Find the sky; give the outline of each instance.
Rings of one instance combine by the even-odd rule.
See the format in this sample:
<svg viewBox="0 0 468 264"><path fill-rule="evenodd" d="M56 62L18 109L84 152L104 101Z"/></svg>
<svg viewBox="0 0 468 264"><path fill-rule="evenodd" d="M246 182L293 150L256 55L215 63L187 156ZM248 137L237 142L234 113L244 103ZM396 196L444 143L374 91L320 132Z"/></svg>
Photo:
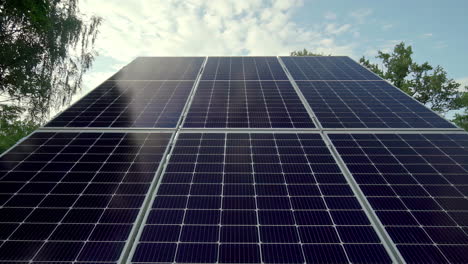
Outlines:
<svg viewBox="0 0 468 264"><path fill-rule="evenodd" d="M462 0L435 1L431 0L398 0L386 1L364 0L219 0L183 0L179 1L165 0L161 1L149 0L80 0L80 11L84 14L101 16L103 20L95 47L99 54L94 63L93 67L84 77L84 87L76 99L95 87L138 56L158 56L267 55L271 56L288 55L292 51L305 48L313 52L336 55L346 55L356 60L363 56L374 59L379 50L389 52L398 43L402 41L412 46L416 62L422 63L426 61L433 65L442 65L452 78L468 86L468 69L467 65L468 53L468 1Z"/></svg>

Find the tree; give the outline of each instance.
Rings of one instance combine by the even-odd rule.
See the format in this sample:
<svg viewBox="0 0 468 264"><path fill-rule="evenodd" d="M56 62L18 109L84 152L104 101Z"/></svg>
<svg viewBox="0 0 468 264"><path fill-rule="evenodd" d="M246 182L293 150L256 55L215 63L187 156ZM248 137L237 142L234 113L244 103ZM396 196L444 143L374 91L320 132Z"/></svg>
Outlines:
<svg viewBox="0 0 468 264"><path fill-rule="evenodd" d="M69 104L73 95L80 90L83 75L91 66L94 59L97 54L93 48L97 36L101 18L92 16L89 19L79 12L76 0L0 0L0 108L3 117L10 117L11 121L1 123L2 133L20 131L16 129L11 130L11 126L15 127L24 124L26 128L42 124L48 119L51 112Z"/></svg>
<svg viewBox="0 0 468 264"><path fill-rule="evenodd" d="M320 53L315 53L311 52L304 48L303 50L299 50L291 52L290 55L291 56L325 56L324 54ZM328 56L330 56L329 54Z"/></svg>
<svg viewBox="0 0 468 264"><path fill-rule="evenodd" d="M0 131L0 153L1 153L17 142L17 141L26 136L37 128L38 126L36 123L30 120L22 120L17 116L24 110L19 107L15 106L2 106L0 113L0 127L2 128Z"/></svg>
<svg viewBox="0 0 468 264"><path fill-rule="evenodd" d="M433 67L427 62L420 64L413 61L412 56L413 52L411 46L407 46L402 42L395 46L392 53L387 53L379 51L376 58L380 59L381 67L377 64L370 63L370 61L363 56L359 62L381 77L387 80L400 89L436 112L445 115L449 112L454 110L465 111L465 114L459 113L454 121L458 125L462 127L459 122L465 120L466 127L466 109L468 102L466 95L468 91L468 87L461 88L461 84L449 78L446 71L440 66Z"/></svg>

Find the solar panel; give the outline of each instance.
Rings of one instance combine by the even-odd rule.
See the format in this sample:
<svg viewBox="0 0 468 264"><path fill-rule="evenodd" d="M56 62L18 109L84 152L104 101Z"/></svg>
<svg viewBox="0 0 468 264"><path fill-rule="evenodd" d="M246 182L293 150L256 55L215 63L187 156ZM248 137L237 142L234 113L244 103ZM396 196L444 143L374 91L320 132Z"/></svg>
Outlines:
<svg viewBox="0 0 468 264"><path fill-rule="evenodd" d="M325 56L319 57L282 57L281 58L294 80L381 80L380 78L357 63L352 60L348 57Z"/></svg>
<svg viewBox="0 0 468 264"><path fill-rule="evenodd" d="M193 81L106 81L54 119L45 126L50 127L118 127L127 128L131 127L142 128L175 128L194 83Z"/></svg>
<svg viewBox="0 0 468 264"><path fill-rule="evenodd" d="M277 57L209 57L201 80L288 80L287 76L278 61Z"/></svg>
<svg viewBox="0 0 468 264"><path fill-rule="evenodd" d="M195 80L205 59L204 57L139 57L128 65L111 77L110 80Z"/></svg>
<svg viewBox="0 0 468 264"><path fill-rule="evenodd" d="M378 134L366 133L364 134L329 134L333 144L350 171L405 260L409 263L468 263L468 200L468 134L397 134Z"/></svg>
<svg viewBox="0 0 468 264"><path fill-rule="evenodd" d="M391 260L327 147L319 134L241 133L180 133L160 183L151 208L147 213L145 224L141 226L138 242L134 244L134 253L131 259L132 263L286 263L389 263Z"/></svg>
<svg viewBox="0 0 468 264"><path fill-rule="evenodd" d="M299 88L323 127L326 128L455 128L455 126L428 109L396 88L384 81L296 81Z"/></svg>
<svg viewBox="0 0 468 264"><path fill-rule="evenodd" d="M468 263L468 134L454 131L456 127L347 57L139 57L42 128L0 157L0 264L14 264L231 263Z"/></svg>
<svg viewBox="0 0 468 264"><path fill-rule="evenodd" d="M29 263L61 263L75 261L75 263L116 263L120 256L163 155L172 133L55 133L37 132L0 158L0 263Z"/></svg>
<svg viewBox="0 0 468 264"><path fill-rule="evenodd" d="M307 112L293 87L289 81L201 81L198 86L183 126L187 128L313 128L315 127Z"/></svg>

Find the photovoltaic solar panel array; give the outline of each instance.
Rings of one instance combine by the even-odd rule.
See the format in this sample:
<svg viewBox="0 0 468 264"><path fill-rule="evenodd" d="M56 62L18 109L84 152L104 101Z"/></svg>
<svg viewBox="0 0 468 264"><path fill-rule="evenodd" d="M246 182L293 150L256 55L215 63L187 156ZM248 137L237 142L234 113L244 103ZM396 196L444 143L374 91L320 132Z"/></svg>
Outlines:
<svg viewBox="0 0 468 264"><path fill-rule="evenodd" d="M139 57L37 131L0 156L0 264L20 264L223 263L468 263L468 134L464 132L349 58L328 56L324 57Z"/></svg>

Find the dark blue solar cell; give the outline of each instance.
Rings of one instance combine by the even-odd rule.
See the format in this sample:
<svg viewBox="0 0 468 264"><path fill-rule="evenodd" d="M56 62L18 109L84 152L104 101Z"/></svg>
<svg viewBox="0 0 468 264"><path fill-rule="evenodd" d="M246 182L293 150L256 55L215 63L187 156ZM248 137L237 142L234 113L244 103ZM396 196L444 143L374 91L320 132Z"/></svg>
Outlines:
<svg viewBox="0 0 468 264"><path fill-rule="evenodd" d="M75 241L86 240L93 229L95 225L87 224L89 225L81 224L62 224L57 227L52 235L49 240L71 240Z"/></svg>
<svg viewBox="0 0 468 264"><path fill-rule="evenodd" d="M78 257L78 261L88 261L92 262L109 261L117 261L121 254L123 248L125 244L124 242L87 242L83 248L83 249Z"/></svg>
<svg viewBox="0 0 468 264"><path fill-rule="evenodd" d="M217 242L219 238L219 227L217 226L211 226L191 225L183 225L180 240L183 242Z"/></svg>
<svg viewBox="0 0 468 264"><path fill-rule="evenodd" d="M67 223L94 223L98 221L104 211L103 210L95 209L72 209L67 212L67 213L65 217L62 222Z"/></svg>
<svg viewBox="0 0 468 264"><path fill-rule="evenodd" d="M37 225L38 224L21 224L10 237L11 240L44 240L48 238L56 227L56 225L52 224L41 224L39 229ZM11 232L13 231L12 229Z"/></svg>
<svg viewBox="0 0 468 264"><path fill-rule="evenodd" d="M170 262L174 261L177 244L176 243L139 243L133 256L132 261L135 262Z"/></svg>
<svg viewBox="0 0 468 264"><path fill-rule="evenodd" d="M219 242L227 242L232 243L236 242L243 243L257 243L259 235L258 234L258 230L256 226L222 226L221 228L221 232L220 237L221 241Z"/></svg>
<svg viewBox="0 0 468 264"><path fill-rule="evenodd" d="M292 212L291 211L283 210L270 210L272 211L264 210L260 210L258 213L258 218L261 226L262 225L294 225L295 223L294 216Z"/></svg>
<svg viewBox="0 0 468 264"><path fill-rule="evenodd" d="M7 241L1 245L0 250L2 253L0 257L0 260L7 261L11 261L30 260L34 257L39 250L43 244L43 242L21 241Z"/></svg>
<svg viewBox="0 0 468 264"><path fill-rule="evenodd" d="M333 223L327 211L294 211L295 218L298 225L332 225Z"/></svg>
<svg viewBox="0 0 468 264"><path fill-rule="evenodd" d="M214 263L217 261L218 249L218 244L206 244L184 243L180 243L177 250L176 261L184 263Z"/></svg>
<svg viewBox="0 0 468 264"><path fill-rule="evenodd" d="M149 224L181 224L184 217L184 211L182 210L151 210L148 217L147 222Z"/></svg>
<svg viewBox="0 0 468 264"><path fill-rule="evenodd" d="M330 245L324 244L316 244L312 245L303 245L303 249L304 253L307 263L346 263L350 263L349 262L344 251L343 246L339 245L329 244Z"/></svg>
<svg viewBox="0 0 468 264"><path fill-rule="evenodd" d="M50 223L59 222L64 216L67 212L69 210L65 209L52 209L38 208L33 211L25 221L27 222L31 222Z"/></svg>
<svg viewBox="0 0 468 264"><path fill-rule="evenodd" d="M468 262L468 257L467 250L468 248L465 243L465 245L452 245L454 246L448 245L441 245L440 248L441 250L448 259L453 263L464 263Z"/></svg>
<svg viewBox="0 0 468 264"><path fill-rule="evenodd" d="M301 227L300 226L299 231L301 238L301 242L306 243L340 243L340 240L335 229L336 228L334 228L330 226L318 226L314 227L312 226L309 226L305 227Z"/></svg>
<svg viewBox="0 0 468 264"><path fill-rule="evenodd" d="M326 209L326 206L322 198L318 197L292 197L291 200L292 205L294 209Z"/></svg>
<svg viewBox="0 0 468 264"><path fill-rule="evenodd" d="M295 243L299 242L299 238L297 232L296 227L292 226L260 226L260 237L262 242L265 243Z"/></svg>
<svg viewBox="0 0 468 264"><path fill-rule="evenodd" d="M44 244L44 245L35 257L34 259L37 261L71 261L75 260L81 249L84 243L80 242L48 242Z"/></svg>
<svg viewBox="0 0 468 264"><path fill-rule="evenodd" d="M89 239L91 241L126 241L131 230L132 226L133 225L127 225L121 224L117 225L103 224L98 224L93 231Z"/></svg>
<svg viewBox="0 0 468 264"><path fill-rule="evenodd" d="M369 225L370 223L367 217L363 211L330 211L331 215L333 218L334 222L338 225Z"/></svg>
<svg viewBox="0 0 468 264"><path fill-rule="evenodd" d="M142 241L147 242L156 242L154 241L163 242L177 242L179 239L180 230L180 226L176 225L147 225L144 230L140 239Z"/></svg>
<svg viewBox="0 0 468 264"><path fill-rule="evenodd" d="M299 244L262 244L261 247L262 254L262 258L265 263L303 263L304 261L303 252Z"/></svg>
<svg viewBox="0 0 468 264"><path fill-rule="evenodd" d="M430 245L397 245L398 249L407 262L412 263L447 263L447 259L441 253L436 246Z"/></svg>
<svg viewBox="0 0 468 264"><path fill-rule="evenodd" d="M375 244L345 244L344 246L350 260L355 263L392 263L392 261L386 252L385 248L381 245Z"/></svg>
<svg viewBox="0 0 468 264"><path fill-rule="evenodd" d="M187 208L194 209L217 209L221 208L221 199L220 197L208 196L190 196L188 201Z"/></svg>
<svg viewBox="0 0 468 264"><path fill-rule="evenodd" d="M219 224L220 220L220 211L218 210L186 210L184 219L184 223L187 224L195 224L210 225L214 225Z"/></svg>
<svg viewBox="0 0 468 264"><path fill-rule="evenodd" d="M379 243L380 240L372 227L368 226L369 227L359 226L339 226L341 227L337 227L341 240L345 243Z"/></svg>
<svg viewBox="0 0 468 264"><path fill-rule="evenodd" d="M401 226L403 227L387 227L386 229L392 239L395 243L418 244L432 244L431 240L422 228L418 227L407 227Z"/></svg>
<svg viewBox="0 0 468 264"><path fill-rule="evenodd" d="M257 219L256 212L253 210L223 210L221 214L221 224L224 225L257 225Z"/></svg>
<svg viewBox="0 0 468 264"><path fill-rule="evenodd" d="M289 199L286 197L257 197L257 205L258 209L290 209L291 207Z"/></svg>
<svg viewBox="0 0 468 264"><path fill-rule="evenodd" d="M219 262L222 263L260 263L260 249L259 245L255 244L221 244L219 248Z"/></svg>

